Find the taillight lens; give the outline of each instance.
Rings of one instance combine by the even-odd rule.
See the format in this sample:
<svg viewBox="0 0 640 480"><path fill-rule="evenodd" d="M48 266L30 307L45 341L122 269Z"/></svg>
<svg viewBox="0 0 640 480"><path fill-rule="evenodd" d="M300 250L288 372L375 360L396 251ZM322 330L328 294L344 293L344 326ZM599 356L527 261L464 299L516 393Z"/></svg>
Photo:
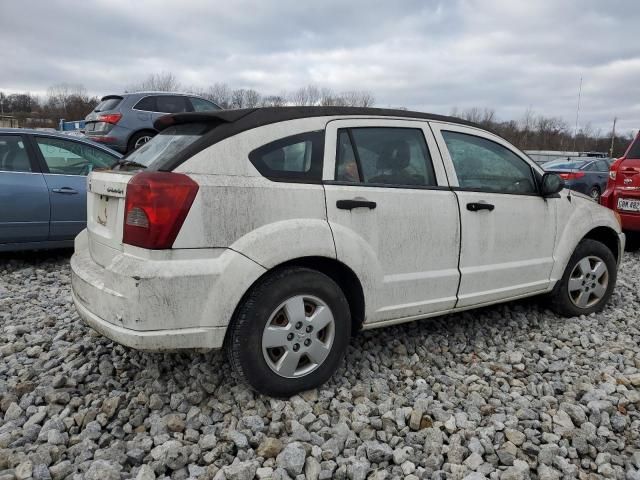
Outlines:
<svg viewBox="0 0 640 480"><path fill-rule="evenodd" d="M559 176L565 180L572 180L581 178L585 176L585 172L571 172L567 173L560 173Z"/></svg>
<svg viewBox="0 0 640 480"><path fill-rule="evenodd" d="M611 164L609 172L609 178L614 181L616 180L617 176L617 172L621 163L622 163L623 158L618 158Z"/></svg>
<svg viewBox="0 0 640 480"><path fill-rule="evenodd" d="M123 243L149 249L164 249L171 248L196 196L199 187L191 178L183 174L168 172L142 172L135 175L127 185L123 237Z"/></svg>
<svg viewBox="0 0 640 480"><path fill-rule="evenodd" d="M117 124L122 117L122 113L113 113L111 114L105 114L99 115L97 120L103 122L113 124Z"/></svg>

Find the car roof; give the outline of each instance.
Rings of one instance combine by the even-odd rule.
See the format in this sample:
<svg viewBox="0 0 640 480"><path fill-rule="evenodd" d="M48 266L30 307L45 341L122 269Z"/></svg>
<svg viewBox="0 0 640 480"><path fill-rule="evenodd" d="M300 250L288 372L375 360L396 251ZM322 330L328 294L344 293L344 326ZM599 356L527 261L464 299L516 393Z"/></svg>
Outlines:
<svg viewBox="0 0 640 480"><path fill-rule="evenodd" d="M70 135L55 131L41 130L21 128L0 128L0 135L7 134L19 134L36 135L69 140L75 141L93 146L113 154L117 157L122 158L121 154L111 149L89 139L85 137Z"/></svg>
<svg viewBox="0 0 640 480"><path fill-rule="evenodd" d="M178 92L156 91L138 91L134 92L128 92L117 94L113 94L105 95L101 97L101 101L112 98L121 98L135 96L165 95L178 96L186 96L204 98L199 95L190 93Z"/></svg>
<svg viewBox="0 0 640 480"><path fill-rule="evenodd" d="M445 122L469 126L482 129L479 125L458 118L435 114L395 109L368 108L362 107L335 107L305 106L303 107L266 107L206 112L193 112L164 115L154 122L154 126L159 132L172 125L191 123L208 123L214 127L198 141L192 144L171 161L159 167L160 170L172 170L182 163L191 156L209 146L245 131L271 124L298 119L330 116L387 117L428 120Z"/></svg>

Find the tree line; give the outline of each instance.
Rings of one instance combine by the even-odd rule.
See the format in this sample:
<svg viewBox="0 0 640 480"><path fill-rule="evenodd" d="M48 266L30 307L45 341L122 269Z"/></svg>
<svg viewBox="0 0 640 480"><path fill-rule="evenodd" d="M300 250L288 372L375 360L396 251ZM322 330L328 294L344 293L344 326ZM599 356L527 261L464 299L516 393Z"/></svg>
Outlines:
<svg viewBox="0 0 640 480"><path fill-rule="evenodd" d="M497 134L522 150L582 151L610 152L613 130L605 131L599 128L593 128L591 124L587 123L579 127L577 131L561 118L536 114L531 108L527 109L519 120L500 121L497 117L493 109L475 107L466 109L452 108L450 115L475 123ZM631 133L618 133L613 140L613 156L617 157L622 155L633 138Z"/></svg>
<svg viewBox="0 0 640 480"><path fill-rule="evenodd" d="M496 133L523 150L597 151L609 152L612 133L593 128L589 122L575 132L564 119L537 114L528 108L520 119L504 121L498 119L493 109L475 107L464 109L452 108L451 115L477 124ZM207 98L225 109L294 105L299 106L351 106L368 107L376 105L373 93L361 90L336 92L329 88L310 85L276 94L264 94L250 88L233 88L225 83L216 83L206 88L184 87L172 72L150 74L145 80L125 87L124 92L149 91L183 91ZM23 127L56 127L60 119L73 120L83 119L99 103L99 98L88 94L84 85L63 83L49 87L43 99L30 93L6 94L0 91L0 113L13 116ZM620 156L632 139L630 134L616 134L614 141L613 156Z"/></svg>

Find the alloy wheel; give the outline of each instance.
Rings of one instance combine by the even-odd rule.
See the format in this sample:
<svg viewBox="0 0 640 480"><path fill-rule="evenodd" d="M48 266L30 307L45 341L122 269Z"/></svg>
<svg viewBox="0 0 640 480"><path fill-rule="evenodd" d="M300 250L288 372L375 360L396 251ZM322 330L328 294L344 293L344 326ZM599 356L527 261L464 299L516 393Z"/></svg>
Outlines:
<svg viewBox="0 0 640 480"><path fill-rule="evenodd" d="M327 304L317 297L306 295L299 295L287 299L275 309L268 319L262 335L262 347L264 359L271 370L278 375L287 378L296 378L304 376L318 368L326 359L331 351L335 334L335 320L333 314Z"/></svg>
<svg viewBox="0 0 640 480"><path fill-rule="evenodd" d="M607 290L609 279L609 271L604 261L600 258L596 256L589 256L580 260L574 268L570 276L568 284L568 289L569 297L574 305L580 308L585 309L597 304L604 296Z"/></svg>
<svg viewBox="0 0 640 480"><path fill-rule="evenodd" d="M134 149L137 149L152 139L152 137L150 136L141 136L141 137L137 139L134 145Z"/></svg>

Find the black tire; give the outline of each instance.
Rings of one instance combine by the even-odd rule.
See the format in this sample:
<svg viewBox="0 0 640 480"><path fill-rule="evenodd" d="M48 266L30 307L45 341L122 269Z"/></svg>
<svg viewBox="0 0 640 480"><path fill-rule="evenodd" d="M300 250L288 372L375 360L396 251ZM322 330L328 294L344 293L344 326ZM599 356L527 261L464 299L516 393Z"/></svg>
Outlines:
<svg viewBox="0 0 640 480"><path fill-rule="evenodd" d="M140 147L142 144L137 145L140 141L146 137L153 138L157 133L149 130L140 131L131 136L128 142L127 147L127 153L128 153Z"/></svg>
<svg viewBox="0 0 640 480"><path fill-rule="evenodd" d="M550 295L550 307L557 313L564 316L570 317L589 314L601 311L608 301L615 286L617 275L617 266L615 256L608 247L602 243L591 239L584 239L577 246L569 261L562 277L556 285ZM569 283L572 273L580 261L589 257L596 257L602 260L606 266L608 275L606 289L597 302L593 299L594 303L582 308L577 305L573 301L569 291ZM594 280L587 280L588 283Z"/></svg>
<svg viewBox="0 0 640 480"><path fill-rule="evenodd" d="M258 392L275 397L285 397L320 386L330 378L337 369L342 361L351 337L351 317L348 302L340 287L329 277L317 271L299 267L291 267L274 271L266 276L246 294L238 307L228 328L225 346L229 362L240 378ZM333 316L333 339L328 356L311 371L301 376L293 378L286 378L275 372L269 364L267 358L268 353L263 353L263 333L269 320L284 302L296 296L312 296L324 302Z"/></svg>
<svg viewBox="0 0 640 480"><path fill-rule="evenodd" d="M593 186L595 187L592 187L589 193L589 196L597 203L599 203L601 194L600 188L597 186Z"/></svg>

